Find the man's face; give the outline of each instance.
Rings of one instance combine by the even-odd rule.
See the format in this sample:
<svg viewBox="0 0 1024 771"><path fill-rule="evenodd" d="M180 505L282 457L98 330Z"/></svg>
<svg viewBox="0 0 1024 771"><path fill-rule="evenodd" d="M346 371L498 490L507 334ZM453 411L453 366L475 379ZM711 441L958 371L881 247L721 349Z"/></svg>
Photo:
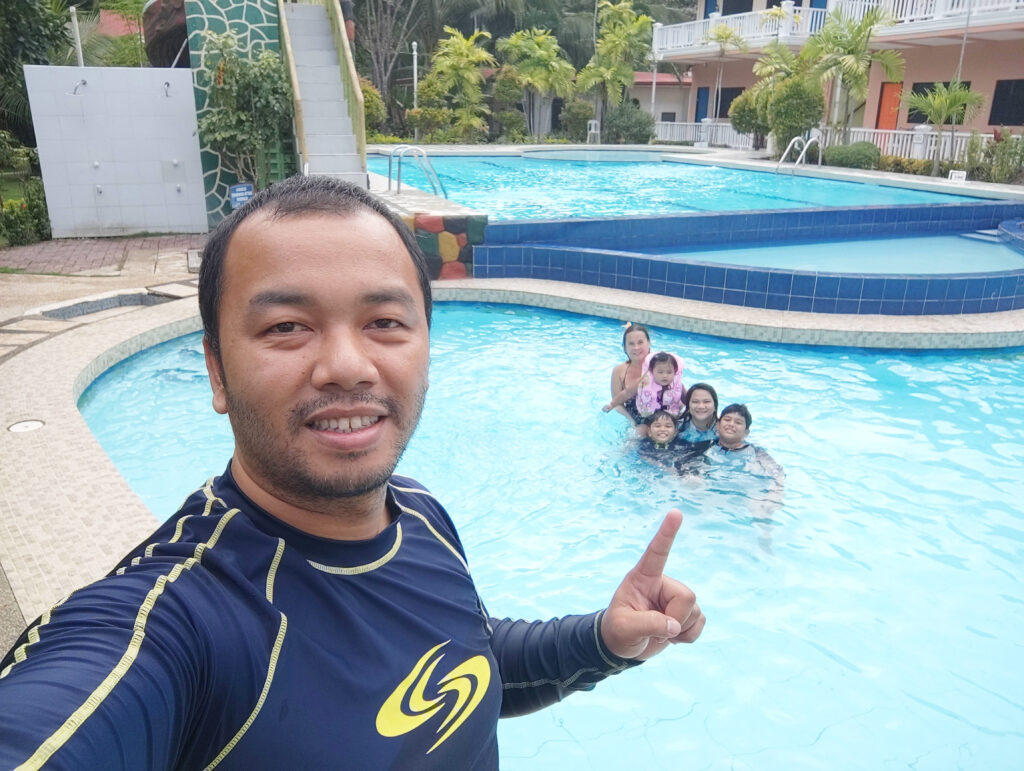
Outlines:
<svg viewBox="0 0 1024 771"><path fill-rule="evenodd" d="M726 447L736 447L740 445L748 434L748 430L745 419L740 413L728 413L720 418L718 422L718 428L719 440L722 445Z"/></svg>
<svg viewBox="0 0 1024 771"><path fill-rule="evenodd" d="M677 432L674 421L666 417L659 417L650 424L649 431L649 435L652 440L660 444L664 444L670 442L675 436Z"/></svg>
<svg viewBox="0 0 1024 771"><path fill-rule="evenodd" d="M293 216L275 220L259 213L240 225L232 237L225 258L223 287L219 307L220 360L207 348L207 365L214 393L213 408L229 415L236 441L235 459L258 485L273 496L299 507L319 508L340 497L357 496L377 489L387 481L417 424L428 383L429 342L424 300L413 262L399 236L383 218L369 211L344 215Z"/></svg>

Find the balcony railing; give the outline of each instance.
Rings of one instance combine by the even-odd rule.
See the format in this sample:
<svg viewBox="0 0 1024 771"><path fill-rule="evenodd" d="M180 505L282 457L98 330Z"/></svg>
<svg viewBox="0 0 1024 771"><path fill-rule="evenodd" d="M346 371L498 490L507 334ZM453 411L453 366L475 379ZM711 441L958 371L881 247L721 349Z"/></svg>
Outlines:
<svg viewBox="0 0 1024 771"><path fill-rule="evenodd" d="M762 11L730 15L679 24L656 27L653 42L655 54L662 56L703 49L717 53L715 45L707 40L711 27L723 24L735 30L754 48L776 39L805 40L821 28L828 12L824 9L794 8L788 13L778 14ZM1024 13L1024 0L831 0L828 11L838 10L848 18L860 19L870 9L876 6L884 7L896 22L893 26L880 28L877 33L880 38L905 32L903 25L924 22L940 28L962 26L966 15L970 12L970 24L990 24L998 14Z"/></svg>
<svg viewBox="0 0 1024 771"><path fill-rule="evenodd" d="M670 122L655 122L655 139L668 142L691 142L695 144L700 143L713 147L727 147L737 149L752 149L752 136L736 132L728 122L718 123L709 121L702 123Z"/></svg>

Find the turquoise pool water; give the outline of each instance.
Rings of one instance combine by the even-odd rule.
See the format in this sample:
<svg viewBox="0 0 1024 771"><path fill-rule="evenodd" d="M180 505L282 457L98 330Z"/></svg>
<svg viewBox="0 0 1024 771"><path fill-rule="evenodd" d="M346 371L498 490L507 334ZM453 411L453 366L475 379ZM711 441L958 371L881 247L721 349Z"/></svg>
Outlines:
<svg viewBox="0 0 1024 771"><path fill-rule="evenodd" d="M527 308L440 303L433 332L431 386L421 426L399 467L434 489L459 527L481 594L494 614L537 618L601 608L644 546L667 507L679 506L686 516L668 571L693 586L709 619L703 637L541 713L500 723L502 769L620 769L644 767L778 770L807 769L1015 769L1024 753L1024 669L1020 660L1024 627L1024 352L916 354L767 345L654 330L654 345L682 356L686 380L715 383L725 401L746 401L754 414L751 440L766 447L787 471L784 506L773 512L759 500L760 488L728 474L690 485L636 460L621 416L602 414L610 367L621 358L621 325L615 321ZM105 374L82 396L81 408L90 426L130 483L160 517L170 514L194 486L223 469L232 447L227 421L213 413L197 334L144 351Z"/></svg>
<svg viewBox="0 0 1024 771"><path fill-rule="evenodd" d="M661 249L644 250L644 254L657 255L680 261L714 263L792 270L853 274L909 274L918 275L992 272L1024 269L1024 255L997 241L980 238L975 234L946 236L926 236L814 242L772 243L766 245L687 251L672 247Z"/></svg>
<svg viewBox="0 0 1024 771"><path fill-rule="evenodd" d="M489 214L494 220L548 219L723 211L965 202L979 199L874 185L673 162L592 162L492 156L469 157L431 156L431 162L443 182L451 200ZM431 187L413 161L403 162L403 182L429 191ZM368 171L387 176L388 161L386 157L367 156Z"/></svg>

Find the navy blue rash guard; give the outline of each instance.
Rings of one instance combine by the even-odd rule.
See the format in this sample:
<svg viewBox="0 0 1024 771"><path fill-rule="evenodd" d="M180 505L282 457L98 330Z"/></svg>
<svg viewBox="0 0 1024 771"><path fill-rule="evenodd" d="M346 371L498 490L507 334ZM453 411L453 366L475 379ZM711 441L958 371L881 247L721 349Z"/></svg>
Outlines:
<svg viewBox="0 0 1024 771"><path fill-rule="evenodd" d="M455 528L437 499L410 478L392 477L386 494L393 523L374 539L349 543L311 536L274 518L244 497L229 470L188 497L181 509L105 578L78 591L33 623L0 664L0 767L76 769L274 769L497 768L497 717L530 713L634 664L606 651L600 637L601 613L531 623L489 618L475 590Z"/></svg>

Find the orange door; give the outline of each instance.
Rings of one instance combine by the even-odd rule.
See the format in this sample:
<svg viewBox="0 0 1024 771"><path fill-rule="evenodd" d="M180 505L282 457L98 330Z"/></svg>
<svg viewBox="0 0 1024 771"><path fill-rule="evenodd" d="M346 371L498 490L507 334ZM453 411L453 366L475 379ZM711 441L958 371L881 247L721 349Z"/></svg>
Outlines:
<svg viewBox="0 0 1024 771"><path fill-rule="evenodd" d="M882 130L896 130L902 88L902 84L895 82L883 82L880 94L878 112L876 120L876 128Z"/></svg>

